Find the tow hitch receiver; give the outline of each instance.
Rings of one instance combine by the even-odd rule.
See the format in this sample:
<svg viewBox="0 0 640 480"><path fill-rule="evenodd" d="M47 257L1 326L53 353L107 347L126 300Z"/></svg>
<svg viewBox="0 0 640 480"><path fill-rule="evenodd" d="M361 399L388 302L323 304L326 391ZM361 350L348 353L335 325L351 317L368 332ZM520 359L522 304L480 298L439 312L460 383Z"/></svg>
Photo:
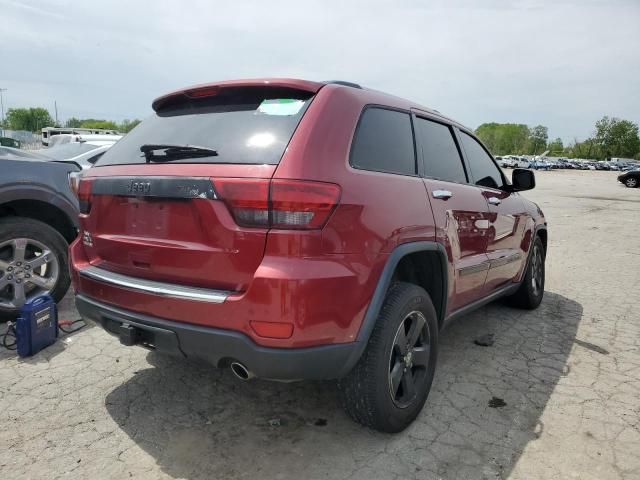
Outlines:
<svg viewBox="0 0 640 480"><path fill-rule="evenodd" d="M131 346L135 345L139 342L138 337L138 330L134 327L126 323L124 323L119 326L119 339L121 343L126 346Z"/></svg>

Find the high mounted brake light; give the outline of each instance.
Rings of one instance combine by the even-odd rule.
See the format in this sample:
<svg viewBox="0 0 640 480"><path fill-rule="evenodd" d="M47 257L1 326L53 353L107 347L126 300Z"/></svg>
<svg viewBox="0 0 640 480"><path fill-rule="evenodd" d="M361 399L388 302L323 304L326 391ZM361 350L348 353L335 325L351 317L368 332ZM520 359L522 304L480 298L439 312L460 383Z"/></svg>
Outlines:
<svg viewBox="0 0 640 480"><path fill-rule="evenodd" d="M303 180L259 179L212 179L218 197L224 201L239 226L258 228L294 229L321 229L338 203L340 195L340 187L335 184Z"/></svg>
<svg viewBox="0 0 640 480"><path fill-rule="evenodd" d="M198 88L184 91L184 93L187 97L192 98L200 98L214 96L220 93L220 87L205 87L203 88Z"/></svg>

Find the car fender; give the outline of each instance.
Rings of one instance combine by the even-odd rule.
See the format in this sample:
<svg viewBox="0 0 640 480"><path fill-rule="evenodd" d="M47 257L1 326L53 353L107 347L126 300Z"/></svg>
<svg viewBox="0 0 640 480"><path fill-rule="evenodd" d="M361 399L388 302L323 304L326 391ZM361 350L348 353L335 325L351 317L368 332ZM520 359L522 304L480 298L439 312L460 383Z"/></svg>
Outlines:
<svg viewBox="0 0 640 480"><path fill-rule="evenodd" d="M0 205L10 202L20 200L37 200L51 205L61 210L71 221L76 228L78 227L78 206L50 187L46 185L35 183L14 182L0 186Z"/></svg>
<svg viewBox="0 0 640 480"><path fill-rule="evenodd" d="M364 317L356 341L357 346L353 350L342 371L341 376L346 375L355 365L364 351L374 328L388 290L391 284L395 270L401 259L410 254L418 252L436 252L440 258L441 272L444 284L442 298L432 300L438 302L441 317L446 313L448 293L447 254L443 245L433 241L417 241L404 243L397 246L388 256ZM444 317L438 319L439 324L444 325Z"/></svg>

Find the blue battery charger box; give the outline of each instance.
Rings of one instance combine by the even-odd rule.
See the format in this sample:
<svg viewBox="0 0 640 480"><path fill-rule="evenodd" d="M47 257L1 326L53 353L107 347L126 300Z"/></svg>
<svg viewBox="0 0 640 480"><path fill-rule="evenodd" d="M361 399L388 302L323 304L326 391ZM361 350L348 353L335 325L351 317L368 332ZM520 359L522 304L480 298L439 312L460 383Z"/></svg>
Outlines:
<svg viewBox="0 0 640 480"><path fill-rule="evenodd" d="M33 355L56 341L58 334L58 328L57 307L53 299L48 295L43 295L26 302L20 310L20 314L16 321L16 334L17 352L20 357L25 357Z"/></svg>

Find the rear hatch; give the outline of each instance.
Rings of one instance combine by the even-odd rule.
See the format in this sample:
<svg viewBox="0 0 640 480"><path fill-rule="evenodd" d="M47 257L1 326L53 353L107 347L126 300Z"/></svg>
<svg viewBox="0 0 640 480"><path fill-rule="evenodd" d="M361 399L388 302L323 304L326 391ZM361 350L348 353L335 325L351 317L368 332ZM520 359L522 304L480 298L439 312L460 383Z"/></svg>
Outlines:
<svg viewBox="0 0 640 480"><path fill-rule="evenodd" d="M129 276L179 284L237 291L243 291L262 260L268 230L281 218L272 212L272 184L270 180L294 132L313 98L314 90L277 86L209 86L169 95L154 102L155 113L106 152L79 185L83 246L88 260L93 266ZM305 225L318 228L305 212L284 211L284 222L293 222L293 229ZM298 184L285 181L277 187L284 199L295 197Z"/></svg>

